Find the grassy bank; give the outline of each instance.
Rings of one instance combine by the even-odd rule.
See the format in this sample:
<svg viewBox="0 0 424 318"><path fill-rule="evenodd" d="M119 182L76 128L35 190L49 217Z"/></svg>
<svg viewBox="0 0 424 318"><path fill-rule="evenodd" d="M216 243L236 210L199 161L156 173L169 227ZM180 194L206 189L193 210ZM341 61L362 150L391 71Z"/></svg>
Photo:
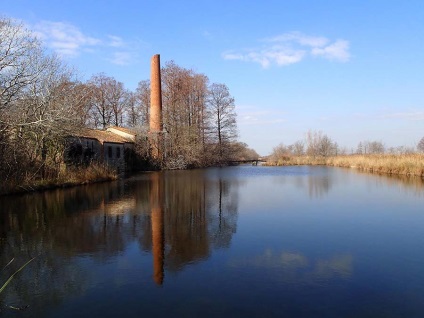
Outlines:
<svg viewBox="0 0 424 318"><path fill-rule="evenodd" d="M16 193L20 193L34 191L38 191L50 189L80 185L98 182L117 180L118 175L115 170L103 165L92 164L90 166L82 168L82 167L70 169L66 169L60 172L56 178L48 178L42 179L29 176L26 179L19 182L10 182L0 185L0 195Z"/></svg>
<svg viewBox="0 0 424 318"><path fill-rule="evenodd" d="M354 168L363 171L377 173L396 175L415 176L424 177L424 154L409 154L399 155L379 154L377 155L350 155L326 157L294 156L289 156L276 159L271 159L265 164L271 166L302 165L323 165L339 167Z"/></svg>

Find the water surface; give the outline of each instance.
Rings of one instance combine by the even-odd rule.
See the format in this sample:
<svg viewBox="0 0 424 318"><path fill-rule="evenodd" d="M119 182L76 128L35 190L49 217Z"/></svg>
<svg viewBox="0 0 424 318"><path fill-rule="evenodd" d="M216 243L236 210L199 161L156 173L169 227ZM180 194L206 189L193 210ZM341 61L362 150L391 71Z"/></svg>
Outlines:
<svg viewBox="0 0 424 318"><path fill-rule="evenodd" d="M0 285L21 265L34 256L34 261L15 277L0 296L1 315L7 317L90 317L94 316L161 317L191 316L215 317L424 317L424 187L421 179L402 179L363 174L350 170L320 167L261 167L242 166L199 170L144 173L125 180L53 191L0 198L0 269L14 257L14 262L0 273ZM16 312L6 306L29 307L23 311Z"/></svg>

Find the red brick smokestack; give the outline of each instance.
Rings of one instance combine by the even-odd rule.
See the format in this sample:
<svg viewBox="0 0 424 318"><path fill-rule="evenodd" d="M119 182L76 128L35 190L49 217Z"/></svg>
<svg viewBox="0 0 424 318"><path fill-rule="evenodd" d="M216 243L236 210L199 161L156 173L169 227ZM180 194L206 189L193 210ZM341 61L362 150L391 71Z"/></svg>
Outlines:
<svg viewBox="0 0 424 318"><path fill-rule="evenodd" d="M161 85L160 62L160 55L156 53L151 59L151 90L150 113L150 139L151 153L154 158L158 159L162 156L161 141L161 133L163 129L162 116L162 100Z"/></svg>

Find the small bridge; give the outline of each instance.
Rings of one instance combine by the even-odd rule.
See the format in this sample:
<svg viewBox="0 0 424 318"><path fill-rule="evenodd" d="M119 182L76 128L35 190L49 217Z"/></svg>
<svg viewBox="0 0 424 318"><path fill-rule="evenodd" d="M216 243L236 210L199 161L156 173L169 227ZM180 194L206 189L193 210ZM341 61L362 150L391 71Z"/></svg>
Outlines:
<svg viewBox="0 0 424 318"><path fill-rule="evenodd" d="M229 161L229 164L232 165L247 164L249 163L256 166L260 162L264 162L268 161L264 158L263 158L259 157L261 158L255 159L237 160Z"/></svg>

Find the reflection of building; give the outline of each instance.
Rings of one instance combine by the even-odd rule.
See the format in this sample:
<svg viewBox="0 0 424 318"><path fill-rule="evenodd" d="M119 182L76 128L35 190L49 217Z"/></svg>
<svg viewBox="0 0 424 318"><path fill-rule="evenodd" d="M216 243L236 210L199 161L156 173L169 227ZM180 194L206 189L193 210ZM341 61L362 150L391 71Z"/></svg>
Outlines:
<svg viewBox="0 0 424 318"><path fill-rule="evenodd" d="M54 251L55 255L70 257L82 255L95 259L103 260L127 253L129 246L135 242L143 252L142 256L152 257L153 269L149 275L157 285L164 284L166 271L173 273L181 272L185 267L209 258L215 248L227 248L236 230L237 220L238 184L220 177L212 179L205 170L150 172L131 179L72 188L17 198L5 198L1 201L2 211L0 218L0 238L18 242L24 246L21 250L36 249L44 244ZM9 252L3 259L8 261L14 256ZM38 226L40 218L44 222L42 227ZM33 210L23 214L29 207Z"/></svg>
<svg viewBox="0 0 424 318"><path fill-rule="evenodd" d="M102 202L102 205L100 206L100 210L104 211L105 214L112 216L124 215L128 213L130 211L135 210L136 206L136 202L135 198L131 197L129 198L125 198L110 202L104 203L106 202Z"/></svg>
<svg viewBox="0 0 424 318"><path fill-rule="evenodd" d="M65 161L69 163L83 163L88 164L92 161L104 162L123 171L126 167L126 156L128 156L128 152L132 150L134 145L136 134L132 131L128 129L119 127L111 127L106 130L88 129L83 129L68 138L68 144Z"/></svg>

